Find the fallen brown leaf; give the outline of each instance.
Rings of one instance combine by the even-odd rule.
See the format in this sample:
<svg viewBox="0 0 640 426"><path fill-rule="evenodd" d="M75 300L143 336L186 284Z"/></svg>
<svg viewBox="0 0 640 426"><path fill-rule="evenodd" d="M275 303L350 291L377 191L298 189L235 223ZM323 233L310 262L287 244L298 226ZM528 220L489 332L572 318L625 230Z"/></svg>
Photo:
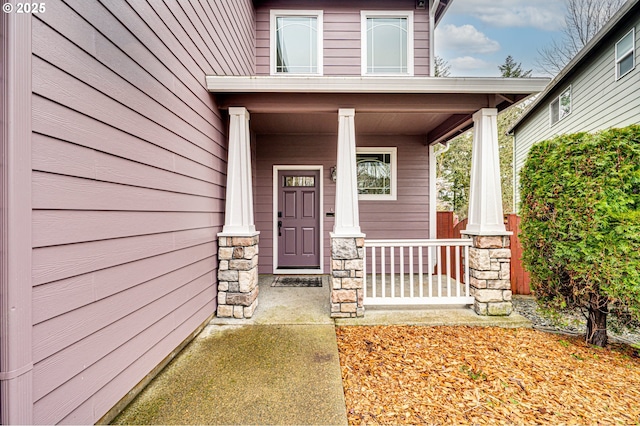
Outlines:
<svg viewBox="0 0 640 426"><path fill-rule="evenodd" d="M602 423L640 424L640 359L632 357L634 350L621 344L602 349L588 346L580 339L532 330L472 327L362 326L358 327L340 327L336 329L349 424L414 424L418 423L475 424L513 423L517 424Z"/></svg>

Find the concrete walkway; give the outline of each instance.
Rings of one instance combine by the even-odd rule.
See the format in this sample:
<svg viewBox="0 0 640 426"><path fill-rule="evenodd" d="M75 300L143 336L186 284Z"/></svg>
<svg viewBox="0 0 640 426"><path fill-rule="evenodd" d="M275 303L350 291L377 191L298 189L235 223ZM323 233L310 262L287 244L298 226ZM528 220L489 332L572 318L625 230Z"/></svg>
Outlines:
<svg viewBox="0 0 640 426"><path fill-rule="evenodd" d="M365 318L333 320L329 316L329 284L325 275L322 288L272 287L273 275L260 276L259 306L250 320L214 318L198 337L164 370L113 423L122 424L347 424L347 418L334 325L467 325L515 327L530 327L531 323L518 315L502 318L479 317L470 309L463 307L444 309L367 309Z"/></svg>

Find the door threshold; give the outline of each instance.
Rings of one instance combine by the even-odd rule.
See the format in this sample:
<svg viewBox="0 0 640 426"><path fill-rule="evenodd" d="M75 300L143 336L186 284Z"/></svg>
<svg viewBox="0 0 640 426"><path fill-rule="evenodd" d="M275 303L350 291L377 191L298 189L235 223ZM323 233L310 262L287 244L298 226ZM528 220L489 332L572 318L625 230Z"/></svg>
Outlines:
<svg viewBox="0 0 640 426"><path fill-rule="evenodd" d="M324 273L322 268L309 269L299 269L291 268L289 269L275 269L273 272L274 275L316 275Z"/></svg>

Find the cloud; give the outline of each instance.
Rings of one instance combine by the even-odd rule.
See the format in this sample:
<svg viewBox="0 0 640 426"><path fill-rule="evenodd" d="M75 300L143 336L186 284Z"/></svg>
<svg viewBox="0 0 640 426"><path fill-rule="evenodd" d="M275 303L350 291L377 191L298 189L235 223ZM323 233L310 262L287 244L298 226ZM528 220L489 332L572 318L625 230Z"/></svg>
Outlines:
<svg viewBox="0 0 640 426"><path fill-rule="evenodd" d="M454 75L461 76L495 74L497 73L495 65L484 60L470 56L464 56L462 57L458 57L450 60L449 63L451 67L451 74Z"/></svg>
<svg viewBox="0 0 640 426"><path fill-rule="evenodd" d="M466 0L453 3L448 13L472 15L481 21L493 26L504 27L530 27L548 31L556 31L564 27L564 3L557 0L537 0L533 2L529 0Z"/></svg>
<svg viewBox="0 0 640 426"><path fill-rule="evenodd" d="M491 39L471 25L466 25L458 26L451 24L437 27L435 36L436 46L436 51L448 50L460 53L481 53L483 54L496 52L500 50L500 44L496 41Z"/></svg>

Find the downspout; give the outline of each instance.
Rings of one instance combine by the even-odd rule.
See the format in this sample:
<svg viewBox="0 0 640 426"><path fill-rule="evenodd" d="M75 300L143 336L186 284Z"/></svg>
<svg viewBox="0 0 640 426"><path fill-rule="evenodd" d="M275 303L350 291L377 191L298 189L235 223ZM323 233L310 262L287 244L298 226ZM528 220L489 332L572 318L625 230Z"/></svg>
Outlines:
<svg viewBox="0 0 640 426"><path fill-rule="evenodd" d="M435 16L437 9L439 6L440 0L430 0L429 5L429 59L429 64L430 76L435 76Z"/></svg>
<svg viewBox="0 0 640 426"><path fill-rule="evenodd" d="M436 144L430 144L428 148L429 156L429 239L436 239L437 235L437 160L435 150ZM445 145L445 149L438 154L442 154L448 151L451 145L448 142L443 145Z"/></svg>
<svg viewBox="0 0 640 426"><path fill-rule="evenodd" d="M32 44L31 33L32 19L30 14L8 13L11 8L15 11L16 1L10 0L3 6L4 12L0 14L0 103L0 249L0 424L33 424L32 302L31 227L32 210L31 201L31 103L32 89L31 85L32 71L31 66Z"/></svg>
<svg viewBox="0 0 640 426"><path fill-rule="evenodd" d="M434 145L430 144L428 147L429 161L429 239L435 239L437 235L437 205L436 169L437 165L434 149Z"/></svg>
<svg viewBox="0 0 640 426"><path fill-rule="evenodd" d="M516 214L518 213L516 208L517 204L516 196L517 194L517 184L516 161L516 139L515 132L511 132L512 138L512 187L512 213Z"/></svg>

